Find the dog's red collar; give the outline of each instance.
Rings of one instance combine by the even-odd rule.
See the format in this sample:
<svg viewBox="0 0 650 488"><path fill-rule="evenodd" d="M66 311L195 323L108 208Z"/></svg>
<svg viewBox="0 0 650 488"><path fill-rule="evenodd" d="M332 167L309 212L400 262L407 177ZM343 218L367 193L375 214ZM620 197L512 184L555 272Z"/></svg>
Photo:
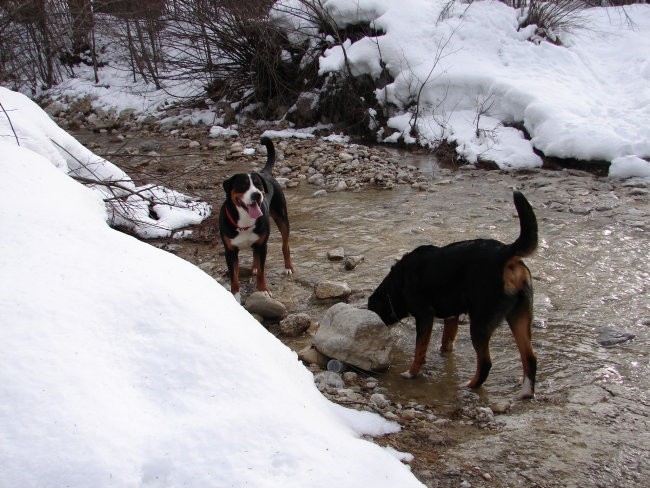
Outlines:
<svg viewBox="0 0 650 488"><path fill-rule="evenodd" d="M225 212L226 210L226 215L230 222L235 226L238 231L246 231L252 228L252 226L242 227L238 226L237 222L232 216L229 211L227 207L226 206Z"/></svg>

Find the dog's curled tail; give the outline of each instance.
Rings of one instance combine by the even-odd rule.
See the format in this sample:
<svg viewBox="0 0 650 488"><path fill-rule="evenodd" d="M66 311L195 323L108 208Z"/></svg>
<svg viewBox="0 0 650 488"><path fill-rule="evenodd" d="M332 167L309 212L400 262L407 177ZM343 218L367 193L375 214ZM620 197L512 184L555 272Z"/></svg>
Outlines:
<svg viewBox="0 0 650 488"><path fill-rule="evenodd" d="M531 206L527 200L521 192L515 190L513 193L513 200L518 213L520 225L520 235L511 246L511 255L523 257L533 254L538 245L538 232L537 219Z"/></svg>
<svg viewBox="0 0 650 488"><path fill-rule="evenodd" d="M267 150L267 160L266 164L262 170L264 172L271 174L273 167L275 163L276 155L274 145L269 137L263 136L260 141L262 145L266 146Z"/></svg>

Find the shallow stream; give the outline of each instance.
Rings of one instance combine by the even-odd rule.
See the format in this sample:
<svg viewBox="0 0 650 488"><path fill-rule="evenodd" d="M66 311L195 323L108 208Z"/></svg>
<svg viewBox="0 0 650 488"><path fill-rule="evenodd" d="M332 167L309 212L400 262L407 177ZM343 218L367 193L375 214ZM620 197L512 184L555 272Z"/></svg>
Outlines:
<svg viewBox="0 0 650 488"><path fill-rule="evenodd" d="M469 171L435 180L432 192L414 191L408 188L331 193L324 197L312 197L314 187L303 186L287 191L292 227L291 242L300 284L326 279L346 282L359 293L359 305L384 277L394 260L420 244L440 244L477 237L492 237L511 243L520 231L510 192L514 186L523 191L534 207L539 221L541 244L536 255L526 260L534 275L535 315L534 343L539 358L538 393L551 394L598 380L640 387L640 391L649 391L648 345L650 321L650 279L647 201L610 188L604 192L590 187L604 185L589 176L573 177L562 172L543 172L514 177L500 173ZM442 327L435 329L424 378L407 382L397 374L408 368L414 345L414 326L411 319L393 328L399 348L393 366L385 378L394 390L424 403L454 405L457 392L473 375L475 360L467 328L461 327L455 354L443 358L437 352ZM521 367L509 329L503 326L494 336L492 344L494 367L482 394L488 396L507 396L516 392ZM281 301L286 295L289 308L314 310L309 288L282 281L274 283ZM328 261L326 252L341 246L347 255L364 255L364 261L353 271L345 271L341 263ZM625 333L636 336L633 340L609 347L599 344L612 336L623 339ZM271 267L277 267L278 251L270 252ZM646 213L641 220L634 210Z"/></svg>

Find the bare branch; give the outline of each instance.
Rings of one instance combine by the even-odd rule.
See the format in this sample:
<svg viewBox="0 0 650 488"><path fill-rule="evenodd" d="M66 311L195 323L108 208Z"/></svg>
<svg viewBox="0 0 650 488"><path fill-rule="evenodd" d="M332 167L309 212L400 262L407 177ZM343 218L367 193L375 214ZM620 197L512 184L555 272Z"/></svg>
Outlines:
<svg viewBox="0 0 650 488"><path fill-rule="evenodd" d="M17 145L19 146L21 145L17 134L10 117L1 102L0 103L0 107L5 115L16 140Z"/></svg>

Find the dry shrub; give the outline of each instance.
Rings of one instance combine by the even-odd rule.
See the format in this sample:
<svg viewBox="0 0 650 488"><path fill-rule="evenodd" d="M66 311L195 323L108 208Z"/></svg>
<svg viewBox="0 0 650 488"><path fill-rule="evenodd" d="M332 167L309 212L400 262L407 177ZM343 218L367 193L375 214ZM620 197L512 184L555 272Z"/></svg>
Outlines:
<svg viewBox="0 0 650 488"><path fill-rule="evenodd" d="M557 36L559 33L569 31L581 27L581 21L580 12L589 6L584 0L553 0L549 1L533 0L529 0L526 15L520 23L520 27L525 27L529 25L536 25L538 28L538 33L554 42L559 42Z"/></svg>

